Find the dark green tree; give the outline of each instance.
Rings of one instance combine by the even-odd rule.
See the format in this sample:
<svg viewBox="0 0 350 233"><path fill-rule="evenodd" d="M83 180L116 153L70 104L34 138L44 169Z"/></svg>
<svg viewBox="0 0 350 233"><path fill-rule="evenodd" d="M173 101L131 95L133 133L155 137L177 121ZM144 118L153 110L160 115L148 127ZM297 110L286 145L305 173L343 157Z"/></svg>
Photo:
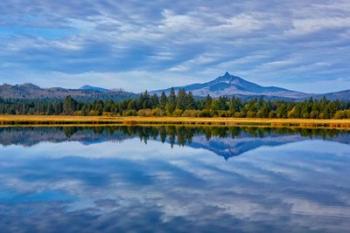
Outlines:
<svg viewBox="0 0 350 233"><path fill-rule="evenodd" d="M64 101L63 106L63 113L67 115L71 115L75 112L77 104L77 103L71 96L67 96Z"/></svg>

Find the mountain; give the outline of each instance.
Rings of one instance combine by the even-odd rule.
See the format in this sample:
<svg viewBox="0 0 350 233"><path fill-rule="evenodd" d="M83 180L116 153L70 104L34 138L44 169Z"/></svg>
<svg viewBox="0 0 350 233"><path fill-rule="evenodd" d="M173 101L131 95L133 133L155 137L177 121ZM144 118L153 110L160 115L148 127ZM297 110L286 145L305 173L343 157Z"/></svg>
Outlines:
<svg viewBox="0 0 350 233"><path fill-rule="evenodd" d="M204 83L198 83L185 86L174 87L175 90L185 89L187 91L191 91L194 96L203 97L207 96L209 93L212 97L229 96L235 96L244 98L255 97L264 97L272 99L278 98L279 99L300 99L305 98L310 96L310 94L299 92L277 87L271 86L267 87L263 86L247 81L242 78L229 74L227 71L224 75L217 78L211 81ZM169 93L171 89L170 88L164 90L158 90L150 93L160 94L163 91L166 93Z"/></svg>
<svg viewBox="0 0 350 233"><path fill-rule="evenodd" d="M323 94L312 94L295 91L273 86L262 86L252 82L250 82L240 77L232 75L227 72L225 74L209 82L192 84L184 86L174 87L175 91L182 89L187 91L191 91L194 96L199 97L204 97L209 94L213 97L227 96L229 97L233 96L241 98L241 99L262 98L273 100L288 100L292 101L299 100L303 100L312 97L318 99L325 97L331 100L335 100L350 101L350 90L348 90ZM108 89L87 85L83 86L78 89L50 88L41 88L28 82L27 84L17 85L12 85L6 84L0 85L0 98L7 99L62 99L69 95L78 100L83 101L89 101L99 99L103 99L122 100L130 98L134 98L138 96L138 94L124 91L121 89ZM168 95L170 92L171 88L166 88L168 89L150 91L150 94L155 94L160 95L163 91Z"/></svg>
<svg viewBox="0 0 350 233"><path fill-rule="evenodd" d="M57 87L53 88L41 88L33 84L27 83L28 84L16 85L12 85L6 84L0 85L0 97L4 99L62 99L69 95L78 100L85 101L89 101L97 99L107 99L120 100L137 97L137 95L133 93L120 90L111 90L95 87L89 86L85 86L79 89L66 89Z"/></svg>
<svg viewBox="0 0 350 233"><path fill-rule="evenodd" d="M87 85L85 85L81 87L80 90L90 91L94 91L102 93L106 93L110 91L110 90L104 88Z"/></svg>
<svg viewBox="0 0 350 233"><path fill-rule="evenodd" d="M350 101L350 90L344 90L346 91L341 91L337 92L329 93L318 95L315 96L315 98L321 98L325 97L326 99L333 100Z"/></svg>
<svg viewBox="0 0 350 233"><path fill-rule="evenodd" d="M205 136L198 135L193 137L191 142L186 145L193 148L199 148L207 150L212 152L219 156L223 157L227 160L232 157L235 157L255 149L265 146L273 147L303 140L307 139L297 134L285 135L275 134L271 135L267 135L263 137L252 137L251 135L243 134L235 138L229 137L224 138L218 137L213 137L209 140L205 138Z"/></svg>

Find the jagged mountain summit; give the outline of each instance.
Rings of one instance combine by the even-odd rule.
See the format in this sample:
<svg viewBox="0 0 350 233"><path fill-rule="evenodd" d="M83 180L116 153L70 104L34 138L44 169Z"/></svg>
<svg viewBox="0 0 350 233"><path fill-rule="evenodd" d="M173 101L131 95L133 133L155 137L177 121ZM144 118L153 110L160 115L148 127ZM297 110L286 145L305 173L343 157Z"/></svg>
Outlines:
<svg viewBox="0 0 350 233"><path fill-rule="evenodd" d="M240 77L232 75L227 72L223 75L211 81L204 83L200 83L177 87L174 87L175 90L184 89L187 91L191 91L194 96L204 97L205 96L210 95L213 97L227 96L248 97L259 97L274 98L297 99L301 99L310 96L310 94L299 92L277 87L271 86L267 87L256 84L248 81ZM169 93L171 89L159 90L152 92L158 94L160 94L163 90L165 93Z"/></svg>

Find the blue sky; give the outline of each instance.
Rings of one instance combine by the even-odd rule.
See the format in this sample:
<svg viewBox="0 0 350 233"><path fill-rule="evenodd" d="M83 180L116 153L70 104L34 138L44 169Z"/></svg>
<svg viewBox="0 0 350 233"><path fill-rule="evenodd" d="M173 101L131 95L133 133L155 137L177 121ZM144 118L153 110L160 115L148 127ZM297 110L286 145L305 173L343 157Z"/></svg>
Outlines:
<svg viewBox="0 0 350 233"><path fill-rule="evenodd" d="M95 85L109 88L121 88L131 91L138 91L208 81L227 71L263 85L274 85L309 92L328 92L350 88L350 0L299 0L291 1L277 0L229 1L223 0L201 1L180 1L156 0L152 1L78 0L74 1L62 0L51 1L33 0L2 0L0 6L0 83L22 83L31 82L44 87L59 86L77 88L85 84Z"/></svg>

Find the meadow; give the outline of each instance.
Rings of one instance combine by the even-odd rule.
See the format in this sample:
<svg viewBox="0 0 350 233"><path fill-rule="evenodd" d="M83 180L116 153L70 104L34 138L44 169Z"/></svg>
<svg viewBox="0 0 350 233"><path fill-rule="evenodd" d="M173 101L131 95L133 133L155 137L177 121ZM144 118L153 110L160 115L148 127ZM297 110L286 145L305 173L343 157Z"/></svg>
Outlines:
<svg viewBox="0 0 350 233"><path fill-rule="evenodd" d="M0 125L4 126L19 125L154 125L160 125L158 124L167 125L211 125L218 126L222 125L227 126L255 126L278 127L318 128L327 128L350 129L350 119L293 119L273 118L275 119L267 118L242 118L220 117L213 117L209 118L201 117L143 117L137 116L123 117L101 116L50 116L28 115L0 115Z"/></svg>

